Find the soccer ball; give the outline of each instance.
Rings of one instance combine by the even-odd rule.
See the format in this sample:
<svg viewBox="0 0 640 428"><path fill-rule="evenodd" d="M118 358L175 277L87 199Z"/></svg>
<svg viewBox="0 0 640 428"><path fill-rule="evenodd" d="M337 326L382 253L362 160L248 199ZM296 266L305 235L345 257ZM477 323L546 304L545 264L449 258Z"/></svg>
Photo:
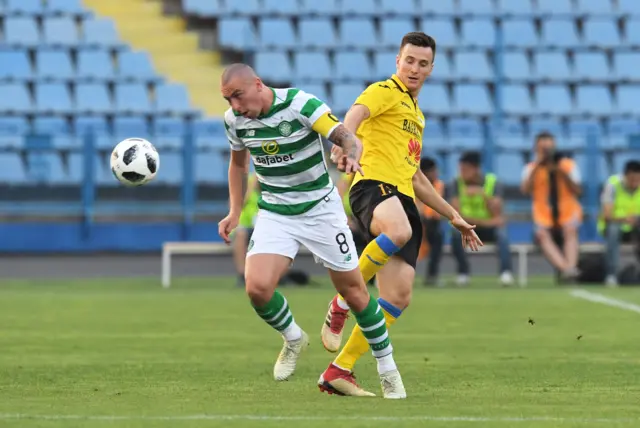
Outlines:
<svg viewBox="0 0 640 428"><path fill-rule="evenodd" d="M159 169L160 162L158 153L154 146L148 141L140 138L129 138L119 143L114 149L111 156L110 163L111 169L115 177L122 183L128 186L140 186L149 182L154 179Z"/></svg>

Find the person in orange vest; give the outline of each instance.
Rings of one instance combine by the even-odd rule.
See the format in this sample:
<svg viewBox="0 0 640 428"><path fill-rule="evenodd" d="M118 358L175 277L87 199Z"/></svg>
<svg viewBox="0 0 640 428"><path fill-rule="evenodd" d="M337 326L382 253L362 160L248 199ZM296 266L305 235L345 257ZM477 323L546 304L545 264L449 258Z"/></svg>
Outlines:
<svg viewBox="0 0 640 428"><path fill-rule="evenodd" d="M416 203L419 209L424 230L424 234L423 245L420 252L423 256L428 253L428 260L426 276L424 280L424 285L441 285L438 278L439 274L439 268L442 254L444 239L441 221L441 216L436 211L417 200ZM445 184L439 179L439 172L435 160L429 157L423 157L420 163L420 169L430 181L438 193L444 197Z"/></svg>
<svg viewBox="0 0 640 428"><path fill-rule="evenodd" d="M559 271L562 279L567 282L574 282L580 274L577 267L579 253L578 230L583 218L583 210L578 198L581 193L581 175L578 167L573 160L556 151L556 144L554 136L547 132L542 132L535 137L535 160L527 165L523 172L521 188L523 193L532 197L532 215L535 228L535 237L548 261Z"/></svg>

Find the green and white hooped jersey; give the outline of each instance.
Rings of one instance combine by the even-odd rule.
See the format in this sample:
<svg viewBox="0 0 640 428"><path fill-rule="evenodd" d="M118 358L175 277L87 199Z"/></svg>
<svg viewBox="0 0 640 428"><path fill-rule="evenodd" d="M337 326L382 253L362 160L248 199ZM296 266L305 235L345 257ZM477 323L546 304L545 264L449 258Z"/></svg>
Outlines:
<svg viewBox="0 0 640 428"><path fill-rule="evenodd" d="M256 175L260 183L261 195L258 206L262 209L283 215L300 215L310 210L332 191L334 185L328 174L320 135L311 128L316 120L330 110L327 105L312 95L295 88L280 89L272 88L274 95L274 101L269 111L255 119L251 119L240 116L231 109L226 110L224 118L226 133L233 151L239 151L247 148L253 159Z"/></svg>

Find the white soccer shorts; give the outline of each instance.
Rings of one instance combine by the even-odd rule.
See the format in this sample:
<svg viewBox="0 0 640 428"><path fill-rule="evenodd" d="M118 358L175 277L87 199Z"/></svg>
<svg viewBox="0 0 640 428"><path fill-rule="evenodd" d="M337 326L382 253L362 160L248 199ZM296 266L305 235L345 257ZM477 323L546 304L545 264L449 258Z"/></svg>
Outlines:
<svg viewBox="0 0 640 428"><path fill-rule="evenodd" d="M248 257L254 254L279 254L294 259L299 251L300 245L304 246L314 255L315 261L334 271L350 271L358 267L358 258L352 234L348 226L347 219L338 191L335 189L309 212L296 216L286 216L263 210L259 211L253 233L249 244Z"/></svg>

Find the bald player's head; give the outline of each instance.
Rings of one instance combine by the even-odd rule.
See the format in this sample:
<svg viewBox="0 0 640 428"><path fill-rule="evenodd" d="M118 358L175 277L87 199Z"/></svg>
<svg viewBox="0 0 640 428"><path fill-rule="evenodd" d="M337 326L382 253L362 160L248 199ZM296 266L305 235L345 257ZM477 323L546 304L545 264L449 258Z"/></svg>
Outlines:
<svg viewBox="0 0 640 428"><path fill-rule="evenodd" d="M221 77L221 92L223 96L229 103L233 110L248 118L256 118L263 112L268 110L273 100L273 95L271 91L265 90L265 86L255 72L249 65L241 63L234 63L225 68Z"/></svg>

